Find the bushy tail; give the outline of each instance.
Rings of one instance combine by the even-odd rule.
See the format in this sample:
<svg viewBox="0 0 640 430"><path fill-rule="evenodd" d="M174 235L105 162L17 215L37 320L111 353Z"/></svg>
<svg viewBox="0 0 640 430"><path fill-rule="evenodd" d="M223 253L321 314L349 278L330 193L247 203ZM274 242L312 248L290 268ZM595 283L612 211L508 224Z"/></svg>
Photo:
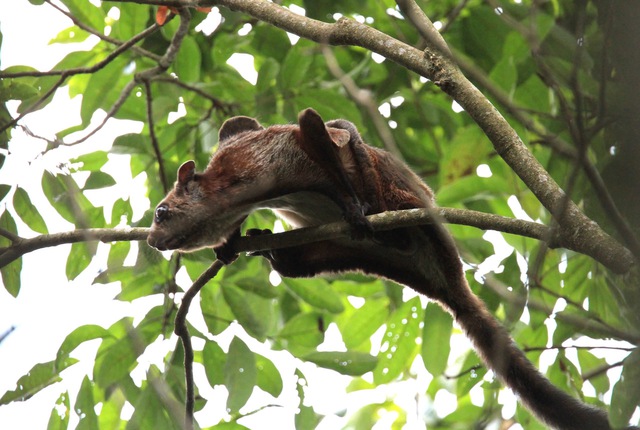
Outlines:
<svg viewBox="0 0 640 430"><path fill-rule="evenodd" d="M470 293L466 307L454 310L455 318L475 345L476 350L488 367L492 369L505 384L512 389L524 404L542 421L556 429L563 430L610 430L607 414L603 411L587 405L572 397L556 387L538 371L514 343L506 329L492 316L481 301Z"/></svg>

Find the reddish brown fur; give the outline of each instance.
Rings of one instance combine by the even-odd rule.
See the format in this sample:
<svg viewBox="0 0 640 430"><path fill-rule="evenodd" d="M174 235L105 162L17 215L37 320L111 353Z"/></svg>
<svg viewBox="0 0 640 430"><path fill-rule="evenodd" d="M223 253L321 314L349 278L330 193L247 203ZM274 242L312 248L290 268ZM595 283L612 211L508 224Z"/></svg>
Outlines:
<svg viewBox="0 0 640 430"><path fill-rule="evenodd" d="M356 229L364 227L362 210L368 208L369 213L411 208L434 208L432 192L407 166L385 152L364 144L353 124L343 120L329 121L326 127L349 131L351 138L347 145L335 144L331 139L341 133L328 132L315 112L307 110L300 115L300 126L273 126L265 130L254 120L244 117L229 120L219 131L224 138L205 172L186 183L178 181L175 188L158 207L148 242L157 248L189 250L204 246L223 246L217 249L224 255L224 241L232 235L250 212L259 207L271 208L285 217L296 227L325 223L345 216ZM314 276L323 272L359 271L385 277L410 287L436 301L451 312L472 341L483 360L520 398L539 418L551 426L562 430L605 430L610 428L605 413L580 402L555 387L539 373L512 341L508 333L471 291L466 281L454 242L442 225L436 224L426 226L398 229L388 232L376 233L361 241L346 239L319 242L298 247L262 253L282 275L295 277ZM189 177L191 165L184 164L178 177Z"/></svg>

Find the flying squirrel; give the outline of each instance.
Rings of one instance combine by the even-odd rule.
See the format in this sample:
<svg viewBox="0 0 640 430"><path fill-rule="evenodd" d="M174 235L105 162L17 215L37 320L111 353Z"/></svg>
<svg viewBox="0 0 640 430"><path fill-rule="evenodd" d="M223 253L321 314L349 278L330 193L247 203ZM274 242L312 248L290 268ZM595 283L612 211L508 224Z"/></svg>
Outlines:
<svg viewBox="0 0 640 430"><path fill-rule="evenodd" d="M351 225L353 237L316 242L288 248L260 252L281 275L289 277L311 277L323 273L357 271L386 278L407 286L437 302L452 315L471 341L482 360L518 397L520 401L544 423L558 430L611 430L606 413L574 398L556 387L535 368L513 341L508 332L471 290L465 278L462 264L452 237L439 222L415 227L405 227L383 232L374 232L364 215L413 208L435 209L433 192L408 166L383 150L367 145L351 122L342 119L325 122L312 108L300 112L297 125L274 125L265 129L256 119L243 116L234 117L224 122L219 131L219 146L205 171L197 174L194 161L187 161L179 168L175 187L157 207L147 243L160 250L192 251L211 246L223 262L228 263L235 259L229 243L238 235L243 221L254 210L265 208L272 210L294 228L319 225L344 219ZM252 231L247 234L264 234L270 231Z"/></svg>

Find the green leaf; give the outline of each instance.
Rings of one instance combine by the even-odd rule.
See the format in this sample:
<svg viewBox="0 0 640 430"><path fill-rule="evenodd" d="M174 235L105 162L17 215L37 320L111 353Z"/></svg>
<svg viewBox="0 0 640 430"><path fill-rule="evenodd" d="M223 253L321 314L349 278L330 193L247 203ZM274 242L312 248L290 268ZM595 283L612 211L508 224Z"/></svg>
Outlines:
<svg viewBox="0 0 640 430"><path fill-rule="evenodd" d="M82 124L89 124L91 118L97 110L101 108L107 111L112 107L109 105L107 95L111 93L118 88L117 83L123 75L125 67L127 66L126 59L122 57L117 57L104 67L91 75L83 95L81 109Z"/></svg>
<svg viewBox="0 0 640 430"><path fill-rule="evenodd" d="M88 267L95 253L95 250L90 249L87 243L79 242L72 244L70 253L67 259L66 270L66 275L69 280L73 280L83 271Z"/></svg>
<svg viewBox="0 0 640 430"><path fill-rule="evenodd" d="M260 300L264 300L250 293L248 293L234 286L225 284L222 288L223 295L226 302L239 322L245 329L249 333L259 338L263 338L267 331L270 319L262 318L261 315L266 316L260 309Z"/></svg>
<svg viewBox="0 0 640 430"><path fill-rule="evenodd" d="M257 386L268 393L277 398L281 393L283 389L283 381L280 373L271 360L259 354L255 354L257 374Z"/></svg>
<svg viewBox="0 0 640 430"><path fill-rule="evenodd" d="M278 80L279 86L282 90L287 90L294 89L307 82L308 82L308 78L307 73L313 61L313 52L309 46L302 46L304 43L297 45L289 51L282 64Z"/></svg>
<svg viewBox="0 0 640 430"><path fill-rule="evenodd" d="M78 361L70 358L57 366L54 361L36 364L29 372L18 380L16 390L6 392L0 399L0 405L4 405L16 401L26 401L41 390L54 383L62 380L60 373L64 370Z"/></svg>
<svg viewBox="0 0 640 430"><path fill-rule="evenodd" d="M131 249L131 242L121 241L123 242L116 242L111 244L107 261L107 267L109 268L118 269L122 267Z"/></svg>
<svg viewBox="0 0 640 430"><path fill-rule="evenodd" d="M207 341L202 352L203 364L205 369L205 373L211 386L220 385L224 384L225 370L225 364L228 357L216 342Z"/></svg>
<svg viewBox="0 0 640 430"><path fill-rule="evenodd" d="M419 332L419 324L422 318L422 307L419 296L414 298L406 302L392 314L387 324L387 329L384 335L378 359L378 364L373 373L375 384L387 383L398 377L403 371L409 367L417 349L416 339Z"/></svg>
<svg viewBox="0 0 640 430"><path fill-rule="evenodd" d="M195 39L190 36L186 36L183 41L179 51L173 64L173 68L179 79L183 82L196 82L200 81L201 61L201 54L200 49Z"/></svg>
<svg viewBox="0 0 640 430"><path fill-rule="evenodd" d="M515 91L514 96L515 100L524 108L534 109L541 112L549 112L552 98L552 94L548 87L544 83L539 76L534 74L526 81L518 86Z"/></svg>
<svg viewBox="0 0 640 430"><path fill-rule="evenodd" d="M0 88L0 96L5 100L28 100L29 98L36 97L39 93L38 89L31 85L25 83L14 81L9 81L4 87Z"/></svg>
<svg viewBox="0 0 640 430"><path fill-rule="evenodd" d="M66 6L73 16L77 18L81 22L92 27L92 28L101 32L104 30L105 20L105 12L99 7L87 2L84 0L60 0Z"/></svg>
<svg viewBox="0 0 640 430"><path fill-rule="evenodd" d="M112 429L114 430L120 428L121 421L120 417L127 398L134 401L134 395L128 395L125 397L124 392L125 388L119 386L119 389L113 390L108 397L109 398L103 400L99 416L99 429Z"/></svg>
<svg viewBox="0 0 640 430"><path fill-rule="evenodd" d="M120 12L120 17L112 26L112 32L111 36L120 40L128 40L144 29L149 17L149 8L139 4L122 3L117 5Z"/></svg>
<svg viewBox="0 0 640 430"><path fill-rule="evenodd" d="M149 311L143 320L136 328L132 327L132 318L124 318L115 323L108 329L110 337L104 337L97 353L93 371L94 381L101 387L105 388L118 381L123 380L137 364L137 358L144 350L147 345L157 338L162 332L163 324L166 317L166 310L161 306L157 306Z"/></svg>
<svg viewBox="0 0 640 430"><path fill-rule="evenodd" d="M434 376L439 376L443 374L447 366L448 359L450 352L450 340L453 323L452 317L439 306L435 303L431 302L427 306L425 310L423 330L422 333L422 343L421 352L426 369Z"/></svg>
<svg viewBox="0 0 640 430"><path fill-rule="evenodd" d="M48 232L46 224L42 216L37 209L32 203L27 192L23 188L18 187L15 192L13 200L14 209L23 221L33 230L44 235Z"/></svg>
<svg viewBox="0 0 640 430"><path fill-rule="evenodd" d="M221 288L217 288L215 280L201 290L200 294L201 298L200 303L200 307L206 323L208 331L213 334L218 334L225 330L234 319L235 316L224 298Z"/></svg>
<svg viewBox="0 0 640 430"><path fill-rule="evenodd" d="M456 396L461 397L467 394L473 387L482 382L484 377L487 372L486 368L479 358L475 351L470 351L464 360L460 371L461 375L457 380L456 390L455 392Z"/></svg>
<svg viewBox="0 0 640 430"><path fill-rule="evenodd" d="M93 171L90 175L85 184L83 188L85 190L106 188L117 184L115 180L111 175L100 171Z"/></svg>
<svg viewBox="0 0 640 430"><path fill-rule="evenodd" d="M468 428L473 428L475 423L479 421L484 413L486 413L486 409L471 404L468 396L466 396L462 399L458 399L458 402L455 411L443 418L445 423L455 423L454 425L460 426L461 423L468 423Z"/></svg>
<svg viewBox="0 0 640 430"><path fill-rule="evenodd" d="M63 30L57 34L54 38L49 41L49 44L62 43L60 44L69 43L78 43L82 42L88 38L90 34L79 27L73 26Z"/></svg>
<svg viewBox="0 0 640 430"><path fill-rule="evenodd" d="M256 84L256 90L259 94L264 93L268 93L274 90L274 85L280 69L280 64L274 60L267 58L262 65L259 70L258 76Z"/></svg>
<svg viewBox="0 0 640 430"><path fill-rule="evenodd" d="M579 348L577 351L579 361L582 374L590 374L597 370L606 368L608 364L604 358L598 358L589 351L585 349ZM598 394L604 394L610 389L610 381L605 372L598 372L588 380L593 385Z"/></svg>
<svg viewBox="0 0 640 430"><path fill-rule="evenodd" d="M337 352L319 351L307 355L303 357L304 360L312 362L322 367L334 370L342 374L352 376L360 376L375 369L378 359L370 354L356 351Z"/></svg>
<svg viewBox="0 0 640 430"><path fill-rule="evenodd" d="M515 252L510 254L507 258L502 261L504 268L503 272L495 275L508 289L516 297L527 297L527 290L520 277L521 273L517 261L517 256ZM505 324L507 326L520 320L526 304L526 301L522 300L523 301L518 301L503 303L506 311Z"/></svg>
<svg viewBox="0 0 640 430"><path fill-rule="evenodd" d="M79 170L94 172L99 171L108 161L108 153L104 151L96 151L86 154L84 154L72 160L72 163L82 163L82 167L79 168ZM121 136L116 139L116 143L118 140Z"/></svg>
<svg viewBox="0 0 640 430"><path fill-rule="evenodd" d="M471 177L479 182L485 182L484 178L477 177L474 173L476 168L493 150L490 143L477 126L467 126L457 131L455 135L447 145L446 151L441 159L439 176L441 185L446 185L454 183L460 178Z"/></svg>
<svg viewBox="0 0 640 430"><path fill-rule="evenodd" d="M224 276L223 284L231 284L245 291L264 298L278 298L280 294L280 290L272 285L268 280L269 276L270 268L268 268L263 259L255 258L247 258L237 260L232 267L227 268L230 270L225 271Z"/></svg>
<svg viewBox="0 0 640 430"><path fill-rule="evenodd" d="M131 133L118 136L114 140L111 152L118 154L146 154L151 155L150 145L148 145L147 138L141 134L137 133Z"/></svg>
<svg viewBox="0 0 640 430"><path fill-rule="evenodd" d="M156 388L151 384L147 384L142 391L133 404L134 412L126 427L127 430L151 429L165 429L169 430L178 429L182 429L183 419L181 415L175 414L169 414L166 406L166 402L174 404L177 410L181 410L179 401L173 396L171 391L165 391L160 394ZM148 372L149 378L162 379L162 374L156 366L151 366ZM163 395L163 399L161 400L159 395Z"/></svg>
<svg viewBox="0 0 640 430"><path fill-rule="evenodd" d="M489 76L494 83L511 97L515 90L518 76L517 75L517 70L513 57L503 57L493 68Z"/></svg>
<svg viewBox="0 0 640 430"><path fill-rule="evenodd" d="M305 279L303 280L287 278L283 280L284 285L297 296L314 307L333 313L340 313L344 311L344 306L339 295L333 290L328 282L321 278Z"/></svg>
<svg viewBox="0 0 640 430"><path fill-rule="evenodd" d="M479 66L489 70L490 64L500 60L503 51L502 47L507 37L509 30L504 24L499 16L494 11L492 7L484 6L468 9L469 14L461 22L466 52L473 54L474 58ZM486 30L491 28L491 32Z"/></svg>
<svg viewBox="0 0 640 430"><path fill-rule="evenodd" d="M260 26L255 26L252 32L253 38L251 41L251 46L255 56L274 60L278 63L282 63L285 56L291 48L291 43L285 33L272 26L268 26L258 25ZM240 41L236 41L236 43L240 43Z"/></svg>
<svg viewBox="0 0 640 430"><path fill-rule="evenodd" d="M343 118L347 118L355 124L361 124L362 122L360 113L353 103L345 103L343 97L338 97L335 92L328 91L325 89L317 89L306 89L302 94L295 99L297 111L313 106L326 122L331 119Z"/></svg>
<svg viewBox="0 0 640 430"><path fill-rule="evenodd" d="M238 412L241 407L245 405L252 393L257 381L256 362L254 354L240 338L234 337L229 347L229 350L224 370L224 383L229 393L227 401L227 408L229 412L234 413Z"/></svg>
<svg viewBox="0 0 640 430"><path fill-rule="evenodd" d="M61 394L52 410L48 423L47 430L67 430L68 428L70 413L70 403L68 391Z"/></svg>
<svg viewBox="0 0 640 430"><path fill-rule="evenodd" d="M364 305L355 311L345 323L341 326L341 332L343 340L348 350L357 347L370 338L380 327L387 319L389 314L389 300L386 298L375 300L367 300Z"/></svg>
<svg viewBox="0 0 640 430"><path fill-rule="evenodd" d="M93 384L86 375L81 385L74 408L75 411L79 417L79 422L76 428L78 430L98 430L98 419L95 410L96 402L94 401Z"/></svg>
<svg viewBox="0 0 640 430"><path fill-rule="evenodd" d="M22 267L22 258L18 258L18 259L0 268L0 273L2 277L2 282L8 293L17 298L21 285L21 280L20 275ZM0 217L0 228L17 235L17 228L15 222L11 216L9 211L5 210ZM8 246L10 245L8 240L2 236L0 236L0 243L3 246Z"/></svg>
<svg viewBox="0 0 640 430"><path fill-rule="evenodd" d="M0 201L2 201L7 195L11 189L12 187L6 184L0 184Z"/></svg>
<svg viewBox="0 0 640 430"><path fill-rule="evenodd" d="M635 349L625 360L620 380L614 386L612 395L610 413L610 422L613 428L623 428L627 426L636 407L640 406L640 349Z"/></svg>
<svg viewBox="0 0 640 430"><path fill-rule="evenodd" d="M317 427L319 420L317 415L314 411L312 407L305 405L305 392L304 387L307 385L306 378L300 370L296 369L295 374L297 378L296 390L299 398L298 411L295 418L295 428L298 430L311 430Z"/></svg>
<svg viewBox="0 0 640 430"><path fill-rule="evenodd" d="M110 337L111 335L107 330L102 327L95 325L85 325L77 328L68 335L62 343L58 350L55 362L57 366L61 366L66 362L69 357L69 354L81 344L87 341L95 339Z"/></svg>
<svg viewBox="0 0 640 430"><path fill-rule="evenodd" d="M319 328L318 324L322 317L319 313L312 312L310 313L301 313L296 315L287 322L279 333L279 337L288 341L287 349L294 355L299 355L301 350L303 354L316 347L324 340L324 332Z"/></svg>
<svg viewBox="0 0 640 430"><path fill-rule="evenodd" d="M510 188L505 180L495 175L489 178L481 178L474 175L469 175L457 179L438 189L437 196L438 205L447 206L461 206L466 200L486 198L491 198L504 195Z"/></svg>
<svg viewBox="0 0 640 430"><path fill-rule="evenodd" d="M45 170L42 179L42 187L45 195L50 203L63 218L81 228L90 226L99 227L88 220L96 220L98 217L102 217L102 210L94 207L82 193L77 184L69 175L54 175Z"/></svg>
<svg viewBox="0 0 640 430"><path fill-rule="evenodd" d="M215 425L209 428L209 430L250 430L249 428L242 425L234 421L230 421L232 422L225 422L218 424Z"/></svg>

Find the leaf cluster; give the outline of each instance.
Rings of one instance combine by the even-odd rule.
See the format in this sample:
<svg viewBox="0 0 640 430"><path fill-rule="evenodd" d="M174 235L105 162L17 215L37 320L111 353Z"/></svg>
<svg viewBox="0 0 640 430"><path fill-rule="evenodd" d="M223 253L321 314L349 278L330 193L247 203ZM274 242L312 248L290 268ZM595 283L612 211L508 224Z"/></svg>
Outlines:
<svg viewBox="0 0 640 430"><path fill-rule="evenodd" d="M25 65L1 70L0 99L19 103L14 114L0 107L0 159L11 163L10 142L21 117L49 107L57 90L81 97L79 124L56 132L43 153L78 149L67 164L40 172L37 191L25 188L22 177L0 186L0 246L10 248L25 233L47 235L56 223L43 206L77 229L150 225L153 207L172 185L178 165L191 158L204 168L217 143L217 130L227 116L241 114L258 118L263 124L290 123L303 108L314 107L325 119L346 118L355 123L368 143L396 152L435 190L439 205L531 220L554 227L557 220L532 188L507 164L472 116L454 107L446 88L358 45L332 48L296 36L250 14L229 9L224 1L209 14L184 11L161 27L154 23L155 7L144 1L100 2L61 0L64 10L45 0L40 7L72 17L73 23L50 42L69 45L69 51L51 71L39 71ZM238 429L290 398L286 382L294 378L297 401L293 418L297 429L315 428L321 420L339 417L344 428L366 429L393 412L392 428L400 428L413 419L397 395L325 418L311 401L309 372L324 368L348 379L347 398L416 380L429 382L413 392L429 428L478 428L502 420L499 385L488 376L473 351L451 352L460 334L447 313L393 284L359 275L270 282L270 268L260 259L242 257L205 286L192 312L203 317L204 326L189 322L189 333L199 342L194 359L207 376L196 380L195 410L217 409L215 429ZM632 248L636 224L628 235L606 202L608 197L620 207L622 219L637 219L637 205L624 205L624 189L617 179L633 177L629 166L615 155L626 147L614 123L621 109L612 95L620 92L613 69L621 67L605 48L613 36L603 17L616 13L588 2L444 1L418 3L433 22L437 22L460 68L499 109L540 164L573 201L621 243ZM214 260L211 251L165 258L142 243L75 243L69 248L65 272L70 281L84 274L105 248L100 272L91 276L94 284L120 282L119 301L137 303L151 297L162 299L141 318L126 317L107 328L84 324L68 335L52 361L37 364L0 398L0 405L25 400L64 378L63 372L77 362L71 354L81 343L100 341L92 372L73 395L62 391L49 420L50 429L67 428L71 416L77 416L79 428L183 428L185 411L184 349L172 333L176 311L189 279L196 279ZM544 242L512 234L499 234L500 250L482 231L451 225L473 288L536 362L545 348L560 351L549 363L548 375L554 384L600 407L612 389L612 421L626 424L640 402L637 350L613 365L622 368L622 377L611 381L602 370L610 365L589 347L589 339L614 338L625 341L624 354L639 342L637 271L619 277L583 253L551 248ZM306 17L329 23L345 16L428 53L430 43L391 0L297 1L279 2L293 11L304 9ZM106 112L108 119L134 121L141 131L117 135L107 151L93 148L96 112ZM20 272L30 269L19 259L1 268L4 288L15 298L25 286L20 284ZM143 354L162 341L171 343L159 366L148 365L141 381L132 378ZM144 183L145 195L115 194L124 177L109 166L122 159L126 178ZM442 390L457 395L458 408L444 417L438 414L433 401ZM251 216L246 227L273 228L274 216L260 212ZM520 406L513 417L527 429L543 428ZM225 387L223 402L199 394ZM76 48L91 36L98 40L90 51ZM595 178L603 176L611 195L602 192ZM588 346L566 352L578 340ZM551 317L557 324L553 331L546 328ZM97 203L95 195L112 196ZM132 404L132 416L122 413Z"/></svg>

